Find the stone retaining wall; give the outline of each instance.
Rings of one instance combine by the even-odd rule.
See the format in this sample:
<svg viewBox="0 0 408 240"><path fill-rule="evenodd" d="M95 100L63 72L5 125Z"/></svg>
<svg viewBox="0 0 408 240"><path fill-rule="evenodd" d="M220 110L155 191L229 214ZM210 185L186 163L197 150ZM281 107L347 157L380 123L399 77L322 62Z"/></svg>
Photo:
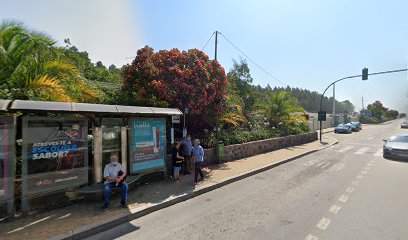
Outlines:
<svg viewBox="0 0 408 240"><path fill-rule="evenodd" d="M312 132L304 134L296 135L290 135L290 136L274 138L256 141L239 144L229 145L224 147L224 157L220 159L222 162L226 162L244 158L276 150L292 146L300 145L318 140L318 136L317 132ZM210 149L205 149L204 165L212 165L218 163L218 159L216 156L215 147ZM171 164L171 156L168 156L168 160L167 162ZM170 168L170 164L168 167Z"/></svg>

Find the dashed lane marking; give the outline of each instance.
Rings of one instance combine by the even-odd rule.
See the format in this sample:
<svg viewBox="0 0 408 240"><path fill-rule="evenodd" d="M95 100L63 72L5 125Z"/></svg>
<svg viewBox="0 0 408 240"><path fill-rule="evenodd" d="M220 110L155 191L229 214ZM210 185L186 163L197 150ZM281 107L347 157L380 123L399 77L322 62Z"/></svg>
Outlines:
<svg viewBox="0 0 408 240"><path fill-rule="evenodd" d="M336 214L340 211L341 207L337 205L332 205L329 210L331 213Z"/></svg>
<svg viewBox="0 0 408 240"><path fill-rule="evenodd" d="M362 168L366 171L370 170L371 167L369 166L365 166L367 167Z"/></svg>
<svg viewBox="0 0 408 240"><path fill-rule="evenodd" d="M341 153L346 152L354 148L354 146L348 146L342 149L337 151L337 152Z"/></svg>
<svg viewBox="0 0 408 240"><path fill-rule="evenodd" d="M321 167L323 169L330 165L330 163L328 162Z"/></svg>
<svg viewBox="0 0 408 240"><path fill-rule="evenodd" d="M355 188L351 187L348 187L346 190L347 193L351 193L354 192Z"/></svg>
<svg viewBox="0 0 408 240"><path fill-rule="evenodd" d="M338 200L343 203L347 202L348 198L348 196L346 195L341 195Z"/></svg>
<svg viewBox="0 0 408 240"><path fill-rule="evenodd" d="M316 160L311 160L303 164L305 166L311 166L315 164L315 163L319 161Z"/></svg>
<svg viewBox="0 0 408 240"><path fill-rule="evenodd" d="M338 171L344 168L345 164L341 163L338 163L334 164L334 165L330 167L330 170Z"/></svg>
<svg viewBox="0 0 408 240"><path fill-rule="evenodd" d="M371 163L367 163L367 166L371 166L370 167L374 165Z"/></svg>
<svg viewBox="0 0 408 240"><path fill-rule="evenodd" d="M359 179L363 179L365 177L362 175L357 175L356 178Z"/></svg>
<svg viewBox="0 0 408 240"><path fill-rule="evenodd" d="M319 167L327 162L324 161L322 162L320 162L320 163L315 166L318 167Z"/></svg>
<svg viewBox="0 0 408 240"><path fill-rule="evenodd" d="M363 170L362 169L361 174L367 174L369 172L364 170Z"/></svg>
<svg viewBox="0 0 408 240"><path fill-rule="evenodd" d="M355 186L356 186L360 183L359 182L358 180L354 180L354 182L353 180L351 184Z"/></svg>
<svg viewBox="0 0 408 240"><path fill-rule="evenodd" d="M320 239L316 236L311 234L308 234L305 238L305 240L318 240Z"/></svg>
<svg viewBox="0 0 408 240"><path fill-rule="evenodd" d="M370 140L373 140L375 138L373 137L370 137L366 139Z"/></svg>
<svg viewBox="0 0 408 240"><path fill-rule="evenodd" d="M362 148L355 152L355 154L358 154L359 155L363 154L369 150L371 148L366 147L362 147Z"/></svg>
<svg viewBox="0 0 408 240"><path fill-rule="evenodd" d="M320 229L324 230L327 229L327 228L331 222L331 220L327 218L323 217L322 218L321 220L320 220L316 226L317 227Z"/></svg>

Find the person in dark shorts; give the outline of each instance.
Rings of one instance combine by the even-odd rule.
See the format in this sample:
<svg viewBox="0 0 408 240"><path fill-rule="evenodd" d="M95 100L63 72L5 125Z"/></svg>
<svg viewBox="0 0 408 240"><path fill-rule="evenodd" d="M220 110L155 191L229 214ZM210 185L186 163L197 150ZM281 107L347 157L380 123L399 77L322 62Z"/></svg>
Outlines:
<svg viewBox="0 0 408 240"><path fill-rule="evenodd" d="M172 152L172 156L173 174L174 180L179 181L180 179L180 172L181 168L184 158L181 153L181 149L180 148L181 144L178 142L176 142L173 147Z"/></svg>

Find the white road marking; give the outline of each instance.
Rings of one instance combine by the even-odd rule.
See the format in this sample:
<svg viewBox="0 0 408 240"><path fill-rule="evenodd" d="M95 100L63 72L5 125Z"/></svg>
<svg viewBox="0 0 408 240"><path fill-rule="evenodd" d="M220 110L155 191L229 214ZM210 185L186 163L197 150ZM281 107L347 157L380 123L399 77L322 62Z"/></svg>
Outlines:
<svg viewBox="0 0 408 240"><path fill-rule="evenodd" d="M320 168L323 168L321 169L325 168L331 164L328 162Z"/></svg>
<svg viewBox="0 0 408 240"><path fill-rule="evenodd" d="M325 161L321 162L320 163L315 166L318 167L326 163Z"/></svg>
<svg viewBox="0 0 408 240"><path fill-rule="evenodd" d="M311 234L308 234L304 240L319 240L319 238L318 237Z"/></svg>
<svg viewBox="0 0 408 240"><path fill-rule="evenodd" d="M361 174L367 174L369 172L364 170L363 170L362 169Z"/></svg>
<svg viewBox="0 0 408 240"><path fill-rule="evenodd" d="M365 166L367 167L362 168L367 171L370 170L371 167L369 166Z"/></svg>
<svg viewBox="0 0 408 240"><path fill-rule="evenodd" d="M371 166L370 167L374 165L371 163L367 163L367 166Z"/></svg>
<svg viewBox="0 0 408 240"><path fill-rule="evenodd" d="M304 166L310 166L314 165L317 161L318 160L311 160L309 161L305 163L304 162Z"/></svg>
<svg viewBox="0 0 408 240"><path fill-rule="evenodd" d="M371 148L366 147L362 147L362 148L355 152L355 154L358 154L359 155L363 154L369 150Z"/></svg>
<svg viewBox="0 0 408 240"><path fill-rule="evenodd" d="M324 230L327 229L327 228L329 225L331 221L330 219L323 217L316 226L317 227L320 229Z"/></svg>
<svg viewBox="0 0 408 240"><path fill-rule="evenodd" d="M346 190L347 193L351 193L354 192L355 188L351 187L348 187Z"/></svg>
<svg viewBox="0 0 408 240"><path fill-rule="evenodd" d="M370 160L370 163L375 163L377 161L375 160Z"/></svg>
<svg viewBox="0 0 408 240"><path fill-rule="evenodd" d="M373 137L370 137L366 139L370 140L373 140L375 138Z"/></svg>
<svg viewBox="0 0 408 240"><path fill-rule="evenodd" d="M341 163L338 163L334 164L334 165L330 167L330 170L338 171L344 168L345 164Z"/></svg>
<svg viewBox="0 0 408 240"><path fill-rule="evenodd" d="M331 213L336 214L340 211L341 207L337 205L332 205L329 210Z"/></svg>
<svg viewBox="0 0 408 240"><path fill-rule="evenodd" d="M357 179L361 179L365 177L362 175L357 175L356 179L357 177Z"/></svg>
<svg viewBox="0 0 408 240"><path fill-rule="evenodd" d="M381 157L383 153L383 149L381 148L379 149L378 149L376 153L373 155L376 157Z"/></svg>
<svg viewBox="0 0 408 240"><path fill-rule="evenodd" d="M347 195L346 195L341 195L338 200L341 202L345 203L346 201L347 203L348 197Z"/></svg>
<svg viewBox="0 0 408 240"><path fill-rule="evenodd" d="M348 151L354 148L354 146L349 146L347 147L346 147L342 149L337 151L338 152L340 153Z"/></svg>
<svg viewBox="0 0 408 240"><path fill-rule="evenodd" d="M355 186L357 186L359 183L359 181L355 180L354 181L353 180L351 184Z"/></svg>

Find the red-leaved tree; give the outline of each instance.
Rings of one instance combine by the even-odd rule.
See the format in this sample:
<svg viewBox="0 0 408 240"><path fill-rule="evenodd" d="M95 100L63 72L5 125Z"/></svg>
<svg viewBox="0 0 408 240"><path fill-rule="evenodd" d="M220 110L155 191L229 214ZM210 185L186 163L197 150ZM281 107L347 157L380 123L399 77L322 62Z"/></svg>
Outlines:
<svg viewBox="0 0 408 240"><path fill-rule="evenodd" d="M201 51L196 49L181 52L177 49L167 50L163 50L156 52L151 48L147 46L137 51L136 57L131 64L124 67L122 71L124 79L123 88L123 92L131 99L133 104L152 106L162 106L175 107L180 109L189 108L188 118L190 125L190 129L194 128L204 128L211 127L218 118L222 112L226 96L226 90L228 83L226 75L224 70L218 62L209 60L208 56Z"/></svg>

